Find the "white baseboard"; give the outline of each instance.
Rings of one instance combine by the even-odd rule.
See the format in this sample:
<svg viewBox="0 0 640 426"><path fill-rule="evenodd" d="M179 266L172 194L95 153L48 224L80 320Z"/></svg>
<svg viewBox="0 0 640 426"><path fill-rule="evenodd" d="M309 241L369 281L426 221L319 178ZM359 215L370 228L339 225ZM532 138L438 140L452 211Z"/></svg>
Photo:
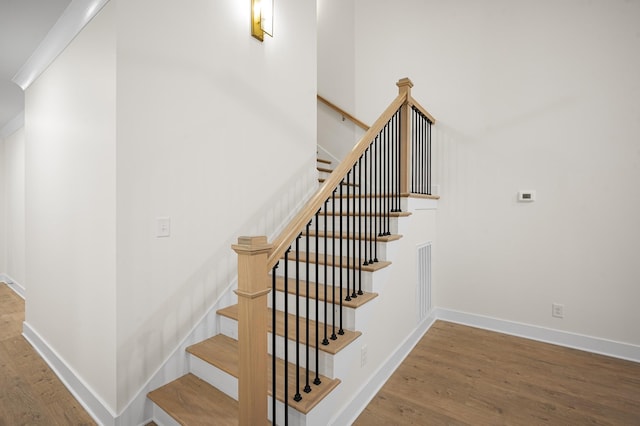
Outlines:
<svg viewBox="0 0 640 426"><path fill-rule="evenodd" d="M369 381L363 384L342 411L332 418L328 424L333 425L343 425L352 424L375 396L428 330L436 320L436 317L432 314L423 321L403 342L380 366L372 376Z"/></svg>
<svg viewBox="0 0 640 426"><path fill-rule="evenodd" d="M0 282L3 282L7 284L9 288L10 288L23 299L25 299L26 291L26 289L20 284L7 274L0 274Z"/></svg>
<svg viewBox="0 0 640 426"><path fill-rule="evenodd" d="M435 318L442 320L484 329L543 342L613 357L636 362L640 362L640 346L564 331L516 322L442 308L435 308Z"/></svg>
<svg viewBox="0 0 640 426"><path fill-rule="evenodd" d="M78 374L70 368L67 364L50 346L28 323L24 321L23 326L23 335L39 354L73 395L98 424L102 425L115 426L115 415L87 384L83 382Z"/></svg>

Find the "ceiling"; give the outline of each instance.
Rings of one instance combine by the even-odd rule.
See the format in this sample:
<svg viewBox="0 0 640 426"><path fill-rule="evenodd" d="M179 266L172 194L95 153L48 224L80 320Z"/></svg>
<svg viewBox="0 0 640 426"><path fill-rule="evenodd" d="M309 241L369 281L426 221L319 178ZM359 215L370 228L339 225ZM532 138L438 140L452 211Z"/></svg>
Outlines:
<svg viewBox="0 0 640 426"><path fill-rule="evenodd" d="M71 0L0 0L0 131L9 122L24 110L24 94L21 88L11 81L14 76L31 55L63 12L71 2Z"/></svg>

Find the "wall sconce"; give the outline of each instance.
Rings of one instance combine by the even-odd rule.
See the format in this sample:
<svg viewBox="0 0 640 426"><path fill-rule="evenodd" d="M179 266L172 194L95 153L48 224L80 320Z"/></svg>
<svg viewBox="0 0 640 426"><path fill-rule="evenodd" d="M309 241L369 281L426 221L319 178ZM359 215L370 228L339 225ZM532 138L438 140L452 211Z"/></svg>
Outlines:
<svg viewBox="0 0 640 426"><path fill-rule="evenodd" d="M251 35L261 41L264 41L264 33L272 37L273 37L273 0L251 0L252 11L251 26Z"/></svg>

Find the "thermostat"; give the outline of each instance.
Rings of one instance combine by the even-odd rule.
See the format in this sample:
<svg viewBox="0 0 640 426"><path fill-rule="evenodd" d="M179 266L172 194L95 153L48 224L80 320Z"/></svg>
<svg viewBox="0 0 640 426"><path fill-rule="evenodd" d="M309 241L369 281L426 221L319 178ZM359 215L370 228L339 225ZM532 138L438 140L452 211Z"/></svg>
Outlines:
<svg viewBox="0 0 640 426"><path fill-rule="evenodd" d="M536 192L533 190L522 190L518 192L518 201L524 202L528 202L535 201L536 196Z"/></svg>

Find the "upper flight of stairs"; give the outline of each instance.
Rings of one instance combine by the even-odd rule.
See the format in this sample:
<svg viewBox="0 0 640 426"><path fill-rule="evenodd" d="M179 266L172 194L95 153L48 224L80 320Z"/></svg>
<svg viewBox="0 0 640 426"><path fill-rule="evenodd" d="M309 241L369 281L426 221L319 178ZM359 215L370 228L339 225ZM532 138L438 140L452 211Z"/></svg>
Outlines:
<svg viewBox="0 0 640 426"><path fill-rule="evenodd" d="M386 245L403 237L397 234L396 221L410 213L391 213L391 234L378 237L376 246L378 262L362 265L362 293L346 301L346 278L342 289L323 283L324 265L343 265L341 273L344 277L352 276L354 267L365 260L347 258L344 250L348 245L366 243L368 236L357 232L343 232L343 255L340 259L340 247L327 247L326 256L321 243L316 254L315 238L338 235L339 231L331 229L331 220L327 221L328 229L324 229L325 215L331 216L331 211L318 215L319 227L310 229L301 240L309 241L309 279L307 284L306 271L301 272L298 282L290 276L287 282L279 275L275 281L277 322L275 331L277 338L276 348L271 347L272 325L269 319L269 352L277 355L277 373L283 377L283 355L285 346L289 348L289 354L296 353L295 327L290 327L288 336L284 335L284 315L280 311L286 298L291 308L295 303L296 297L293 291L297 285L300 289L300 330L306 330L309 314L309 340L311 348L316 348L316 326L319 334L318 341L323 341L326 329L329 336L340 326L330 305L325 318L325 301L339 300L341 292L343 297L344 317L340 320L345 331L328 345L318 344L318 361L314 349L310 355L311 392L303 394L301 402L294 402L296 368L289 355L289 420L291 424L306 424L307 420L340 383L340 375L350 363L347 357L353 357L355 352L345 350L360 338L358 311L378 297L373 284L373 275L392 264L386 257ZM218 334L187 348L189 373L148 394L154 405L154 420L160 425L190 425L237 424L238 414L238 345L237 304L218 310ZM319 182L323 181L331 172L330 161L318 159ZM314 385L316 360L318 362L321 385ZM307 259L306 241L298 255L300 260ZM300 377L306 376L305 359L300 364ZM282 419L283 404L278 404L278 424ZM350 220L353 210L347 216L346 211L337 220ZM301 333L300 351L304 351L305 333ZM269 395L271 399L271 359L269 365ZM289 314L289 324L295 324L296 316ZM310 299L309 313L306 310L306 294ZM269 296L269 312L273 309L271 296ZM275 398L281 402L283 398L279 391ZM277 271L281 275L284 268L280 267ZM316 325L316 306L319 320ZM350 198L343 197L343 201L350 202ZM285 294L285 283L289 290ZM357 290L350 288L349 293Z"/></svg>

